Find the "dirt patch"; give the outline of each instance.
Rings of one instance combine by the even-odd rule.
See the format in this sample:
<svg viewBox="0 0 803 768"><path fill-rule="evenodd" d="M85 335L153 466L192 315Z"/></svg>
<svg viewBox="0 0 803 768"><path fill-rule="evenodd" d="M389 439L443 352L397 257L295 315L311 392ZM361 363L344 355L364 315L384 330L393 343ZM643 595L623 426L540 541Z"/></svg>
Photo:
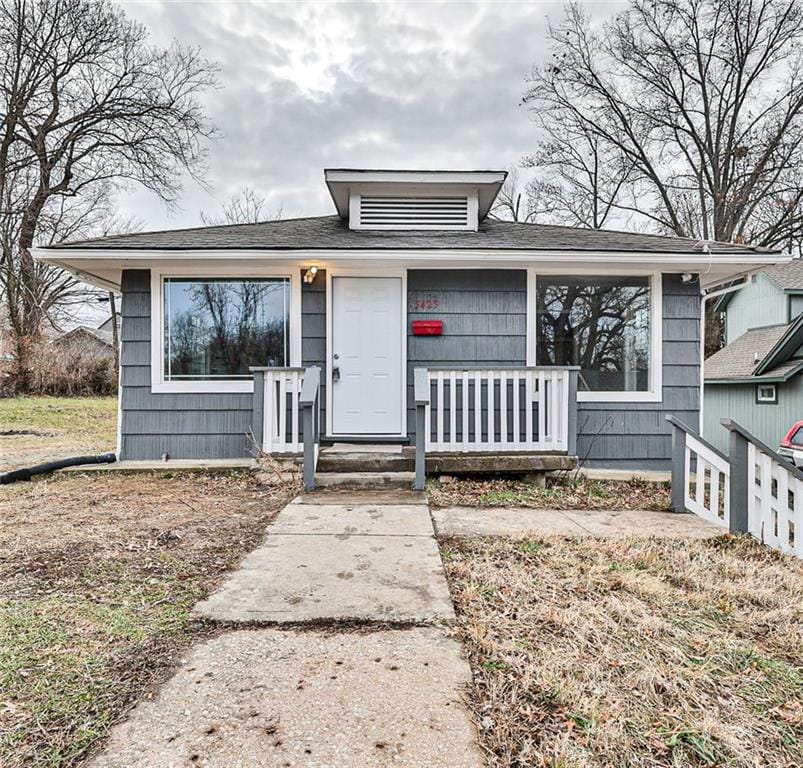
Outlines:
<svg viewBox="0 0 803 768"><path fill-rule="evenodd" d="M427 489L430 505L437 507L465 506L488 507L527 507L539 509L646 510L665 511L670 509L670 485L663 482L659 484L637 479L626 481L597 481L585 479L554 481L546 489L524 480L500 479L468 479L449 476L428 482Z"/></svg>
<svg viewBox="0 0 803 768"><path fill-rule="evenodd" d="M446 540L441 546L458 617L456 632L468 648L475 678L469 696L490 765L508 768L528 766L634 767L715 766L798 766L803 764L803 564L745 540L727 536L695 541L586 539Z"/></svg>
<svg viewBox="0 0 803 768"><path fill-rule="evenodd" d="M0 763L4 766L76 766L136 700L165 677L184 648L211 631L202 623L189 621L191 607L220 583L221 577L262 540L266 525L294 491L260 485L250 474L212 475L112 474L63 475L5 487L0 492L0 687Z"/></svg>

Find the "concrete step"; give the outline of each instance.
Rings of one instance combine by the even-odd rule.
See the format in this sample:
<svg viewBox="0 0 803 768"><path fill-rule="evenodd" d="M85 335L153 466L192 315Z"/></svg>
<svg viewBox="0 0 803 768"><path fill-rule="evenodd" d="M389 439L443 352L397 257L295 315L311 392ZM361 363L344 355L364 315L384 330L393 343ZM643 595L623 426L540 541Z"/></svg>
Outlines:
<svg viewBox="0 0 803 768"><path fill-rule="evenodd" d="M411 453L403 453L359 452L330 452L325 450L320 453L318 464L318 471L329 473L392 472L414 471L415 465L415 456Z"/></svg>
<svg viewBox="0 0 803 768"><path fill-rule="evenodd" d="M334 489L341 488L364 489L381 489L396 488L410 490L413 486L416 473L407 471L391 472L323 472L318 471L315 476L316 489Z"/></svg>

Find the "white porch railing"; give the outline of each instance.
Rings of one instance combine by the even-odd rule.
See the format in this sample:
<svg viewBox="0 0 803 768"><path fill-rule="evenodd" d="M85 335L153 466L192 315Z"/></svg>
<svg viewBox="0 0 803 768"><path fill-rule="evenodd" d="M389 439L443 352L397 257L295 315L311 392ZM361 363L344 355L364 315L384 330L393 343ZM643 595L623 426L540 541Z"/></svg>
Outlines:
<svg viewBox="0 0 803 768"><path fill-rule="evenodd" d="M425 480L425 456L427 452L495 453L534 452L560 452L572 455L576 454L577 412L577 378L579 369L574 367L445 368L415 368L414 386L416 409L416 488L423 488Z"/></svg>
<svg viewBox="0 0 803 768"><path fill-rule="evenodd" d="M714 449L691 434L687 434L685 444L684 499L686 508L713 523L729 528L730 465L728 459Z"/></svg>
<svg viewBox="0 0 803 768"><path fill-rule="evenodd" d="M691 511L711 522L724 526L734 533L747 533L773 549L803 558L803 472L729 418L721 422L730 433L729 453L726 457L680 421L671 416L666 416L673 428L672 504L674 511Z"/></svg>
<svg viewBox="0 0 803 768"><path fill-rule="evenodd" d="M252 367L254 386L252 413L252 432L255 443L262 452L273 454L303 454L303 475L305 488L312 490L315 485L315 472L319 455L320 439L320 367L305 368L295 367L280 368Z"/></svg>
<svg viewBox="0 0 803 768"><path fill-rule="evenodd" d="M791 471L789 467L777 460L775 453L763 450L761 446L749 441L747 445L748 482L747 516L749 533L760 541L777 550L803 558L803 482L798 471Z"/></svg>
<svg viewBox="0 0 803 768"><path fill-rule="evenodd" d="M304 375L304 368L291 368L252 368L255 383L254 402L254 420L260 422L261 432L257 441L264 453L287 454L301 453L303 449L299 401Z"/></svg>
<svg viewBox="0 0 803 768"><path fill-rule="evenodd" d="M564 368L522 368L497 369L457 369L443 368L427 369L427 379L430 390L430 401L425 413L426 450L434 452L505 452L522 451L545 452L568 452L570 440L570 401L577 399L572 393L572 378L577 376L575 370Z"/></svg>

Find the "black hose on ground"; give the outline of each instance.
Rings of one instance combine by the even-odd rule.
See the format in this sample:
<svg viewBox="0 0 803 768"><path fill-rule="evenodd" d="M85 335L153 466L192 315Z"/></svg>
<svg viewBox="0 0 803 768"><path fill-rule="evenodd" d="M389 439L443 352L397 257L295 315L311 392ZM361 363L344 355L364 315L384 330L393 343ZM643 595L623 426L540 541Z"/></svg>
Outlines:
<svg viewBox="0 0 803 768"><path fill-rule="evenodd" d="M116 455L112 453L99 454L101 455L72 457L45 463L22 469L14 470L0 475L0 485L13 483L13 482L30 480L32 476L40 474L47 473L66 467L90 464L97 464L112 463L116 461Z"/></svg>

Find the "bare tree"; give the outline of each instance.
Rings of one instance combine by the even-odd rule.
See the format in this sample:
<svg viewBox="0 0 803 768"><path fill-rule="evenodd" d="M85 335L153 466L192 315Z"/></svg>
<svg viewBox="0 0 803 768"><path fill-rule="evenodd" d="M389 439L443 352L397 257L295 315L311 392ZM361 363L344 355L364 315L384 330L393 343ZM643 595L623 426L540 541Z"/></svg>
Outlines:
<svg viewBox="0 0 803 768"><path fill-rule="evenodd" d="M35 244L58 242L86 229L96 203L106 201L121 184L132 181L147 187L169 206L176 201L183 171L200 178L203 172L204 140L214 135L197 97L215 82L215 69L194 50L174 44L166 50L149 45L146 30L106 0L0 0L0 96L4 119L0 128L0 282L14 339L19 376L25 377L27 345L40 334L44 321L75 299L76 281L64 272L33 262L29 249Z"/></svg>
<svg viewBox="0 0 803 768"><path fill-rule="evenodd" d="M518 168L510 171L497 196L490 213L493 218L504 221L510 221L526 223L531 223L536 220L537 214L535 200L529 183L522 185Z"/></svg>
<svg viewBox="0 0 803 768"><path fill-rule="evenodd" d="M200 212L201 221L208 226L216 226L234 224L258 223L263 221L280 219L282 215L281 205L277 210L272 212L268 211L266 198L253 188L246 185L241 188L222 204L221 209L217 214L207 214L204 210Z"/></svg>
<svg viewBox="0 0 803 768"><path fill-rule="evenodd" d="M533 71L525 100L548 135L532 160L570 197L572 188L579 190L583 212L593 209L588 198L596 189L608 212L589 221L605 221L614 213L631 214L656 229L684 236L773 246L799 242L803 231L803 56L803 14L798 0L631 0L627 9L597 28L578 4L569 4L562 22L550 26L551 60ZM588 157L608 180L605 190L592 182ZM590 220L585 212L577 223Z"/></svg>
<svg viewBox="0 0 803 768"><path fill-rule="evenodd" d="M541 218L565 225L602 229L616 213L616 204L622 197L622 192L631 178L634 166L614 148L597 137L583 124L560 124L544 121L542 128L545 135L536 154L524 158L524 166L538 169L538 176L531 181L528 190L533 207Z"/></svg>

